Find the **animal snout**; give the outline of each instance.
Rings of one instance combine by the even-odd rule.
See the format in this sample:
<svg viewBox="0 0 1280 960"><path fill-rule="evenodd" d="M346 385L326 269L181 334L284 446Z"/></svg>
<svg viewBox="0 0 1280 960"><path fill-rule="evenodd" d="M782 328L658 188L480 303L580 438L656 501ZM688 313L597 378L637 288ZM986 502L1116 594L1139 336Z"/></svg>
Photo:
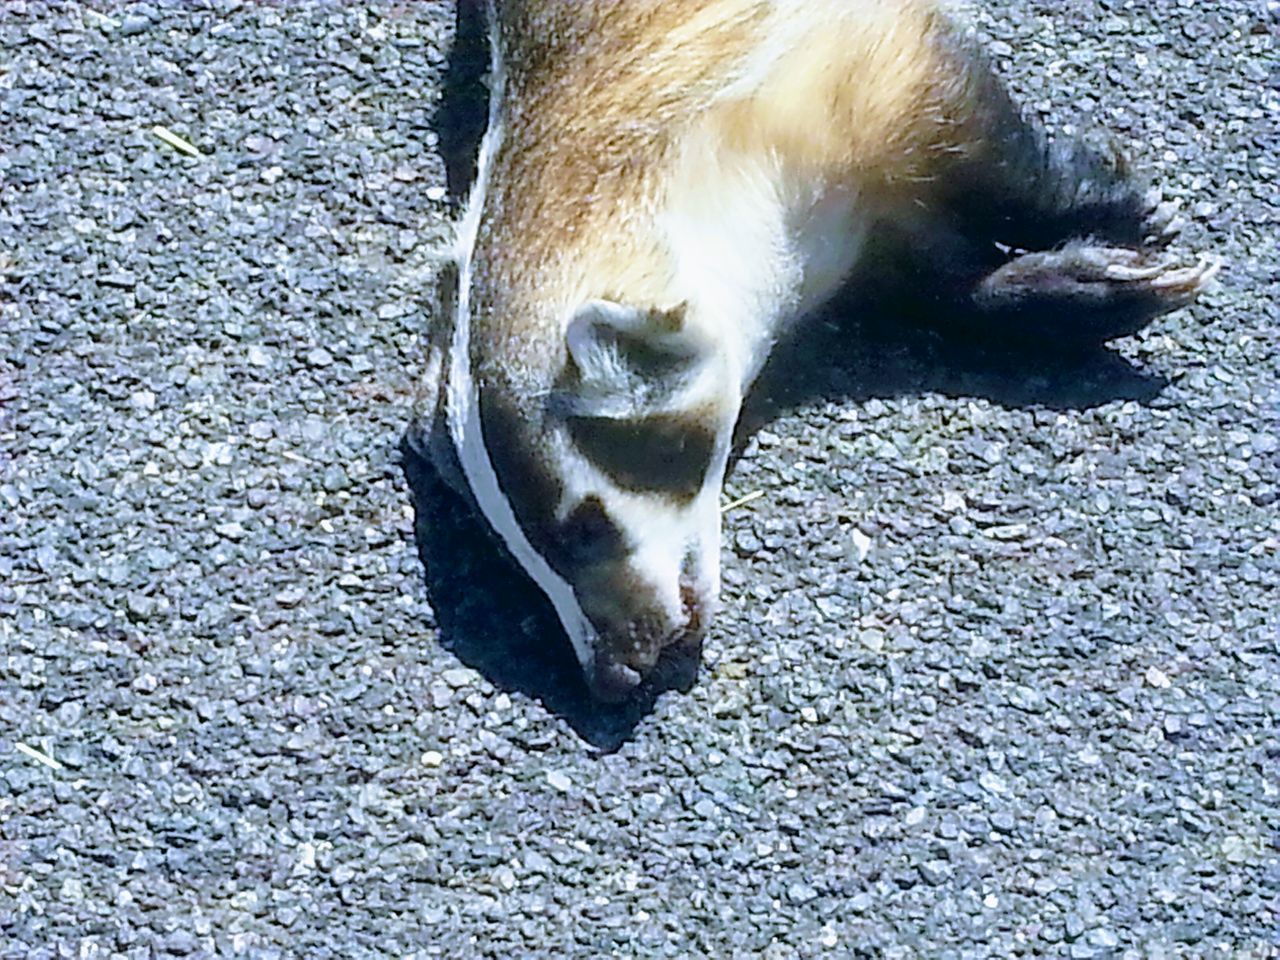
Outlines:
<svg viewBox="0 0 1280 960"><path fill-rule="evenodd" d="M611 637L603 636L596 648L594 660L587 672L586 679L592 695L600 701L614 703L624 700L633 694L645 679L653 673L665 651L671 651L675 657L696 662L699 656L709 612L694 590L681 588L683 621L674 629L643 629L644 623L629 624L627 629Z"/></svg>
<svg viewBox="0 0 1280 960"><path fill-rule="evenodd" d="M678 669L697 663L717 593L712 583L702 574L698 556L692 552L681 565L680 575L670 594L638 577L630 566L614 571L608 582L612 589L583 591L584 609L595 630L592 659L586 666L586 680L594 697L611 704L626 699L658 669L660 660Z"/></svg>
<svg viewBox="0 0 1280 960"><path fill-rule="evenodd" d="M625 700L640 686L642 676L636 669L625 663L598 655L587 677L588 686L593 697L603 702L615 703Z"/></svg>

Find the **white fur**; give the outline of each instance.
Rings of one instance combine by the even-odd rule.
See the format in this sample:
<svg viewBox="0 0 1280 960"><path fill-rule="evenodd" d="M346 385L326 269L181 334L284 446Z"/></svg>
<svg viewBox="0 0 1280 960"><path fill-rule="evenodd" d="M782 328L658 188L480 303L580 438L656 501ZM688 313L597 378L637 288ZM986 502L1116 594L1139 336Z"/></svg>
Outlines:
<svg viewBox="0 0 1280 960"><path fill-rule="evenodd" d="M564 446L557 452L562 470L563 497L557 507L561 519L588 495L601 496L606 502L611 521L624 531L631 547L629 563L646 585L653 589L669 622L680 625L684 618L681 578L685 556L694 551L699 559L695 569L700 580L692 585L703 611L710 616L719 591L720 508L719 497L737 410L736 404L722 424L703 486L690 504L679 508L668 504L656 509L653 496L618 489L599 468L575 450Z"/></svg>
<svg viewBox="0 0 1280 960"><path fill-rule="evenodd" d="M663 222L675 269L673 300L686 301L688 334L712 345L701 372L677 400L685 410L712 404L722 412L717 441L701 491L687 508L655 508L651 499L615 490L606 502L613 520L626 530L635 550L631 564L658 590L671 615L680 613L679 577L684 557L691 548L699 553L697 591L709 617L719 592L721 514L718 503L733 432L743 398L779 336L792 319L826 300L847 276L860 251L867 224L856 214L857 196L847 191L797 191L775 162L724 156L718 145L695 135L686 145ZM565 509L584 495L612 487L591 464L575 462Z"/></svg>
<svg viewBox="0 0 1280 960"><path fill-rule="evenodd" d="M737 72L736 78L719 91L716 100L729 101L748 98L774 74L780 60L799 46L816 21L834 24L842 17L856 16L855 6L859 5L858 0L772 0L772 19L766 31L767 40L751 52ZM861 0L861 5L874 4L883 0ZM824 5L825 13L815 9ZM796 10L803 5L804 10Z"/></svg>
<svg viewBox="0 0 1280 960"><path fill-rule="evenodd" d="M491 1L489 11L492 57L489 125L481 145L476 178L458 234L459 282L446 405L449 429L467 482L483 514L518 562L551 600L583 667L589 669L594 659L594 632L570 585L551 568L528 540L500 486L485 445L480 421L478 390L471 377L469 344L470 334L470 292L474 249L493 161L502 144L503 131L498 108L502 98L504 73L497 31L497 16Z"/></svg>
<svg viewBox="0 0 1280 960"><path fill-rule="evenodd" d="M847 189L797 184L774 158L729 156L706 134L691 136L686 145L664 223L675 266L674 298L689 302L688 323L701 327L704 338L719 345L734 370L740 402L779 337L794 318L816 307L832 295L850 271L861 250L868 224L857 212L858 196Z"/></svg>

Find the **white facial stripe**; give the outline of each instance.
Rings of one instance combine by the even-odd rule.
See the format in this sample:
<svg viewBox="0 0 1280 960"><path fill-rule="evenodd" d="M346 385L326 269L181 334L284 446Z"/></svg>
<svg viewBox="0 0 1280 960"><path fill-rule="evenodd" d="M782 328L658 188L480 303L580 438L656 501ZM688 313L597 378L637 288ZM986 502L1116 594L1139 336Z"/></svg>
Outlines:
<svg viewBox="0 0 1280 960"><path fill-rule="evenodd" d="M451 410L463 404L467 407L465 419L453 435L462 468L479 506L490 524L525 571L551 600L582 665L589 669L594 659L593 643L595 632L567 582L557 574L529 542L501 488L484 444L481 429L478 392L470 379L466 356L466 334L454 338L454 351L462 351L463 360L459 363L456 352L451 370L450 399ZM455 381L466 386L455 394L453 387Z"/></svg>
<svg viewBox="0 0 1280 960"><path fill-rule="evenodd" d="M668 615L678 623L683 614L680 581L685 555L692 547L698 551L697 570L702 603L712 605L719 593L721 531L720 496L739 406L738 398L725 398L723 420L717 425L716 442L701 489L690 503L679 507L651 494L620 490L597 465L580 453L567 448L561 452L563 495L557 511L562 519L588 496L597 496L602 500L609 517L630 540L633 551L629 560L642 581L655 587Z"/></svg>
<svg viewBox="0 0 1280 960"><path fill-rule="evenodd" d="M447 397L447 418L451 435L467 482L483 514L517 561L551 601L583 667L589 669L594 661L594 631L569 585L529 543L498 480L487 451L481 429L478 390L471 375L469 345L472 259L492 164L504 137L498 109L503 92L504 78L497 32L497 14L491 1L488 12L493 56L491 70L492 86L489 125L481 145L476 178L458 236L459 281Z"/></svg>

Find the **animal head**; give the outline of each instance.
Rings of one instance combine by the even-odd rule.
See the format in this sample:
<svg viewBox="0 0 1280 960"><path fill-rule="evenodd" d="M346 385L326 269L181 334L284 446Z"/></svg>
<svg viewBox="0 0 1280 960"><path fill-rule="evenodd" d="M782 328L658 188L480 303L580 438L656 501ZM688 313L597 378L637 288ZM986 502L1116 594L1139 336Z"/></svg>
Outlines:
<svg viewBox="0 0 1280 960"><path fill-rule="evenodd" d="M697 193L702 183L679 186L683 151L662 131L685 112L689 90L705 97L715 83L691 80L665 47L670 34L652 6L608 2L504 4L490 11L492 61L490 115L470 201L459 229L455 267L446 272L448 322L434 333L427 380L437 382L436 437L446 432L461 470L455 478L518 563L552 601L596 697L616 701L635 689L669 647L697 654L719 591L719 496L743 385L743 351L725 350L724 324L737 319L737 310L708 307L704 271L673 247L670 211L674 192ZM711 76L721 32L696 29L688 35ZM633 43L644 65L617 50Z"/></svg>
<svg viewBox="0 0 1280 960"><path fill-rule="evenodd" d="M516 559L553 602L596 697L614 701L630 694L669 646L697 654L719 587L719 494L738 403L736 386L721 351L692 324L686 304L660 310L593 298L576 306L562 320L558 349L539 352L551 362L533 369L510 356L486 357L482 337L470 342L462 357L456 338L449 389L451 426L465 482L486 519Z"/></svg>

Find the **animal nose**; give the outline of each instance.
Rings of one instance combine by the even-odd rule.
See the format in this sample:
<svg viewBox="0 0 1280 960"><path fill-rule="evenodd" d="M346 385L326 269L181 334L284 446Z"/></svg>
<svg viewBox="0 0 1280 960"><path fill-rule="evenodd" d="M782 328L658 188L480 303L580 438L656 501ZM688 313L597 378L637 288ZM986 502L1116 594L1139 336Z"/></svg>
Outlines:
<svg viewBox="0 0 1280 960"><path fill-rule="evenodd" d="M624 700L636 690L642 679L640 672L625 663L598 656L587 676L588 686L593 697L601 702L616 703Z"/></svg>
<svg viewBox="0 0 1280 960"><path fill-rule="evenodd" d="M695 591L682 591L685 621L680 627L664 635L653 636L648 643L634 643L635 633L630 633L633 642L614 647L604 642L598 650L586 677L592 697L603 702L617 703L630 697L649 674L653 672L662 653L669 650L674 656L674 662L685 664L679 670L696 672L696 663L700 655L707 617Z"/></svg>

